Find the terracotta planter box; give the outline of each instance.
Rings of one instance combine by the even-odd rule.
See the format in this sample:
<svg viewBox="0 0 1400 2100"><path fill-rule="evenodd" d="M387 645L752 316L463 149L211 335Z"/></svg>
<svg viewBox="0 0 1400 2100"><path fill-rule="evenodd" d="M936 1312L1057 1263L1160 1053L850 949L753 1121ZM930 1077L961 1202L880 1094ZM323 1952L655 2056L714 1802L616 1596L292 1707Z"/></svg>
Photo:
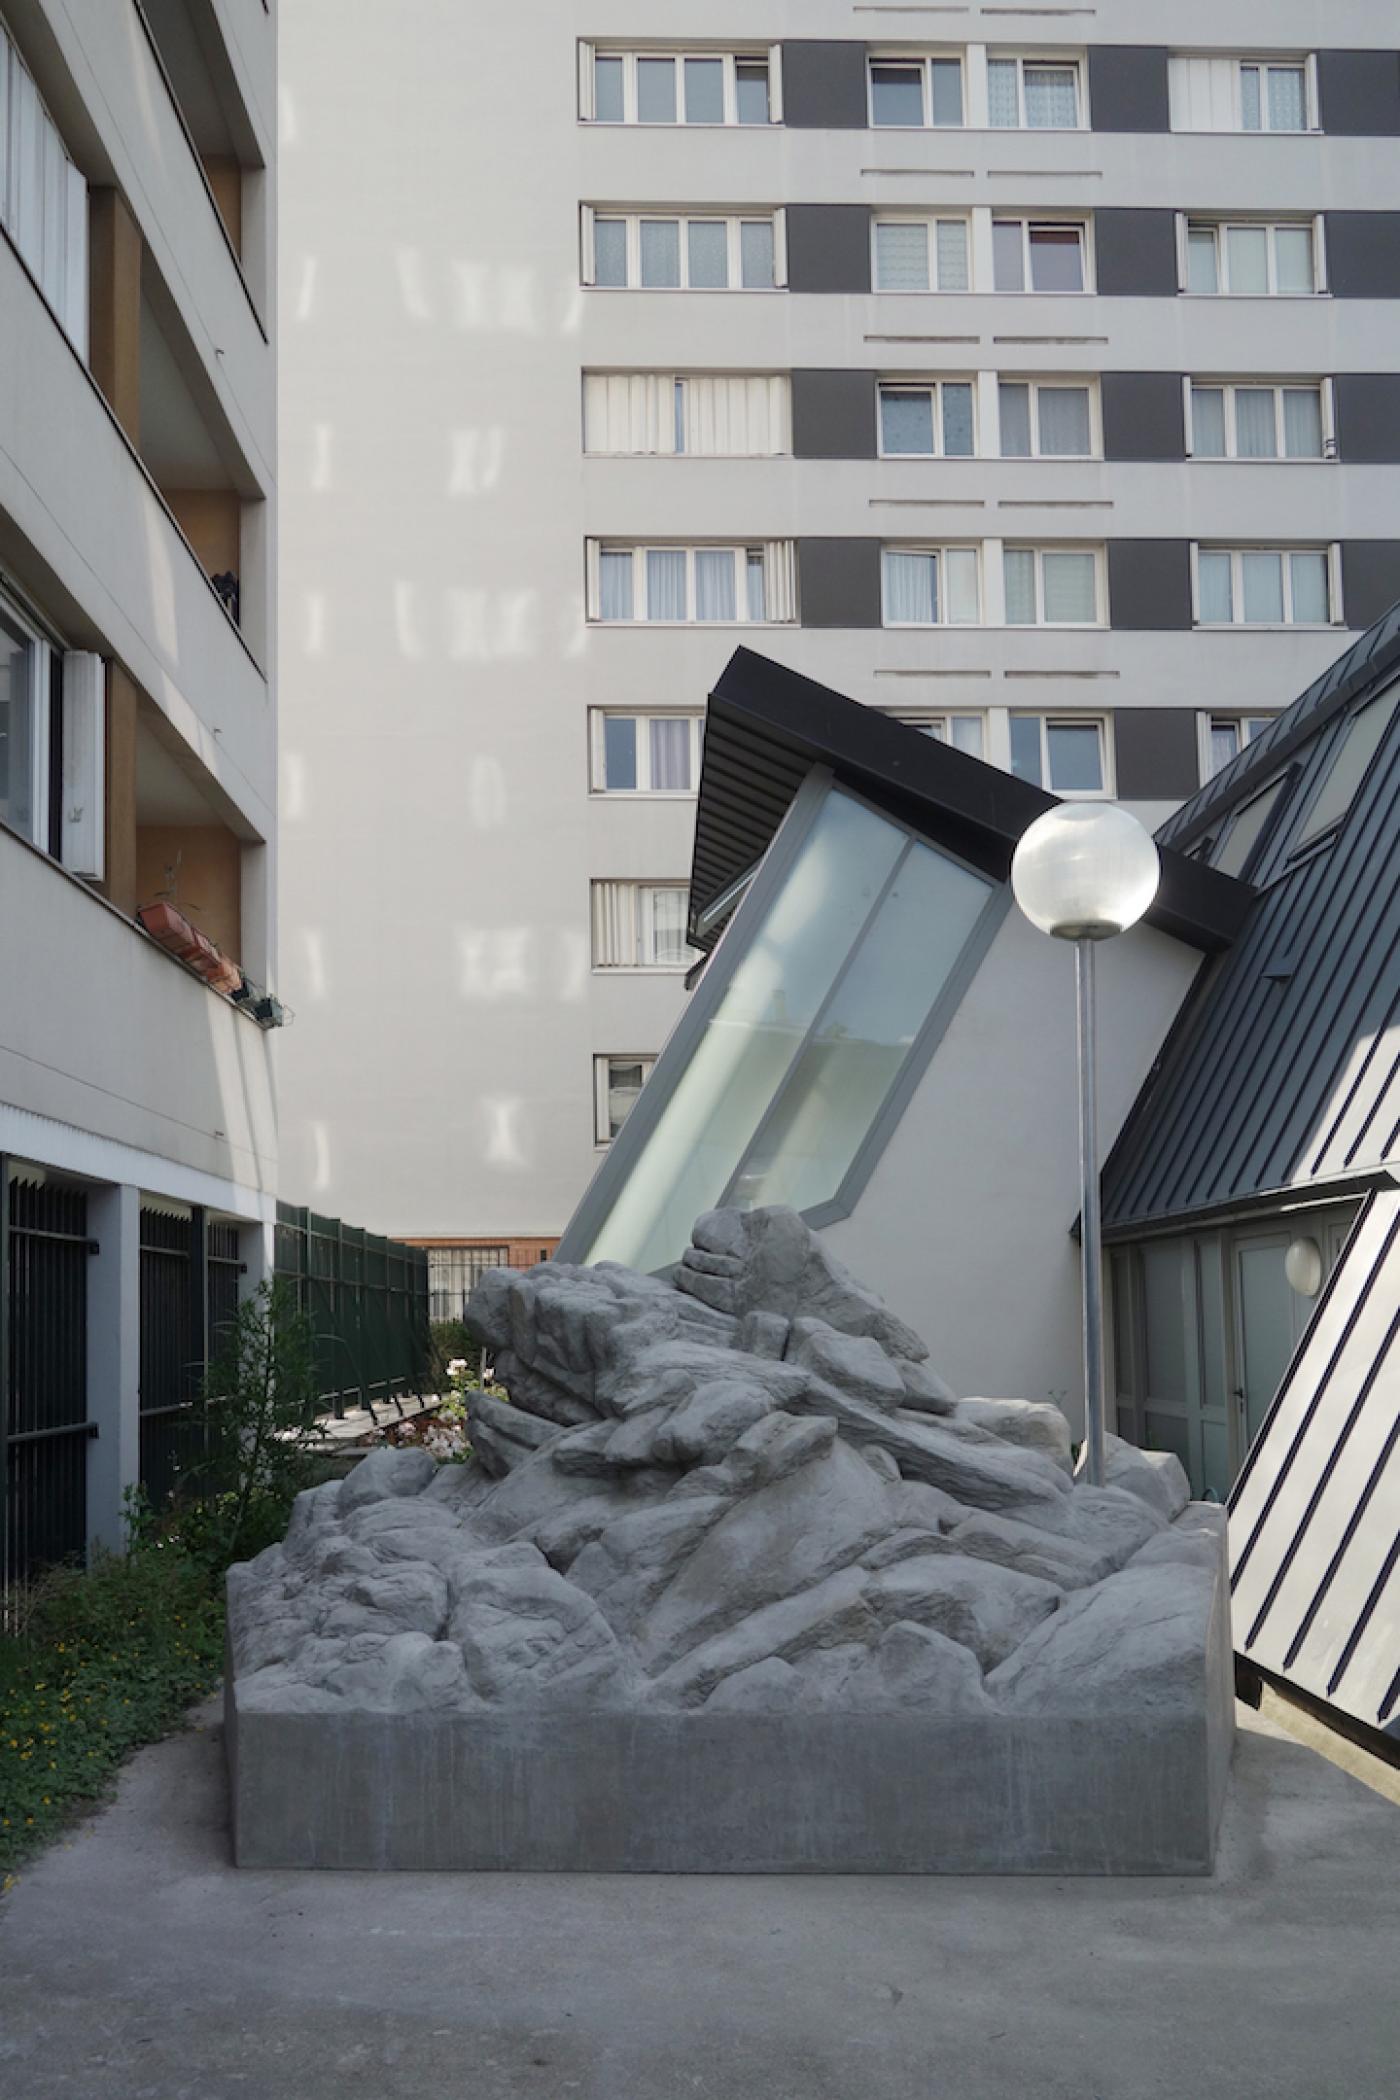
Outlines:
<svg viewBox="0 0 1400 2100"><path fill-rule="evenodd" d="M242 984L242 972L238 965L227 957L176 908L166 901L141 907L138 917L145 930L161 945L195 970L215 992L227 997Z"/></svg>

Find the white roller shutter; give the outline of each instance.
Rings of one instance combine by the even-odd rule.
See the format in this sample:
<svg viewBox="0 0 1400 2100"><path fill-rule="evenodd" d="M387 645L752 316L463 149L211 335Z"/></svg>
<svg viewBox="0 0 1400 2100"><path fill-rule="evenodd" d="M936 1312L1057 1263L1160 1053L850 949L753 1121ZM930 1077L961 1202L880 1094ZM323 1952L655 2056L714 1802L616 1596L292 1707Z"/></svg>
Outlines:
<svg viewBox="0 0 1400 2100"><path fill-rule="evenodd" d="M782 46L774 43L769 49L769 97L770 121L774 124L783 123L782 72Z"/></svg>
<svg viewBox="0 0 1400 2100"><path fill-rule="evenodd" d="M57 842L60 862L73 873L92 880L102 880L105 873L105 665L99 654L67 651L62 658L61 696L62 724L61 839Z"/></svg>
<svg viewBox="0 0 1400 2100"><path fill-rule="evenodd" d="M675 449L675 378L669 374L641 373L603 374L589 373L584 379L585 446L589 453L632 454L672 454Z"/></svg>
<svg viewBox="0 0 1400 2100"><path fill-rule="evenodd" d="M770 621L791 622L796 618L795 556L794 543L788 539L764 542L765 592L767 616Z"/></svg>
<svg viewBox="0 0 1400 2100"><path fill-rule="evenodd" d="M581 120L592 121L595 113L594 84L594 49L591 43L580 39L578 50L579 115Z"/></svg>

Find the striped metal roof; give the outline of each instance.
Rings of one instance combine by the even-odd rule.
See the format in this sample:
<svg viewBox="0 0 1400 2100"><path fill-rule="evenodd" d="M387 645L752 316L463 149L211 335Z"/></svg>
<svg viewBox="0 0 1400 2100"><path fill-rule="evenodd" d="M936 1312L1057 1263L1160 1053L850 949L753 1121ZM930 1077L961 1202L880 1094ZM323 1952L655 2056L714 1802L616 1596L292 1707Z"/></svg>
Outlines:
<svg viewBox="0 0 1400 2100"><path fill-rule="evenodd" d="M1251 1663L1400 1741L1400 1189L1369 1196L1231 1496L1229 1521L1234 1645Z"/></svg>

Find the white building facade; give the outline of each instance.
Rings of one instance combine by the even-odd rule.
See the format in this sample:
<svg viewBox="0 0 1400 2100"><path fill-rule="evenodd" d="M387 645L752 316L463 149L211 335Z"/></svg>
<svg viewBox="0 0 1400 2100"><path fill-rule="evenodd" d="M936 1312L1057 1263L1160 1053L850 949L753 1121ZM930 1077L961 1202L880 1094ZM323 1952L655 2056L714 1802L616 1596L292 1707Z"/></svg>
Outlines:
<svg viewBox="0 0 1400 2100"><path fill-rule="evenodd" d="M498 19L422 0L411 39L383 13L285 0L283 30L284 982L299 1019L284 1061L285 1190L436 1243L444 1313L477 1259L534 1259L555 1240L684 1006L685 916L704 698L738 642L1057 792L1118 797L1158 822L1400 592L1399 213L1381 207L1400 174L1400 63L1369 0L1279 0L1262 49L1257 9L1189 0L1171 13L1120 0L1090 16L980 9L955 16L713 0L690 21L624 4L532 4Z"/></svg>

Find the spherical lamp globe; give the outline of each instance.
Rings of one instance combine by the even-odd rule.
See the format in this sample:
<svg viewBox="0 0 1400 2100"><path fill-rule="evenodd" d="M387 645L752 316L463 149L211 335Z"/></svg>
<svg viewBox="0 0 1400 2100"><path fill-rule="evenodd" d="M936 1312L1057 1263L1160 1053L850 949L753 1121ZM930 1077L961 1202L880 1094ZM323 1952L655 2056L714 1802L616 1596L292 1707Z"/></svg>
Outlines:
<svg viewBox="0 0 1400 2100"><path fill-rule="evenodd" d="M1160 878L1159 854L1153 839L1139 822L1120 806L1104 803L1066 803L1044 812L1024 833L1015 850L1011 872L1013 891L1020 909L1041 931L1065 940L1104 939L1119 934L1138 921L1152 904Z"/></svg>

